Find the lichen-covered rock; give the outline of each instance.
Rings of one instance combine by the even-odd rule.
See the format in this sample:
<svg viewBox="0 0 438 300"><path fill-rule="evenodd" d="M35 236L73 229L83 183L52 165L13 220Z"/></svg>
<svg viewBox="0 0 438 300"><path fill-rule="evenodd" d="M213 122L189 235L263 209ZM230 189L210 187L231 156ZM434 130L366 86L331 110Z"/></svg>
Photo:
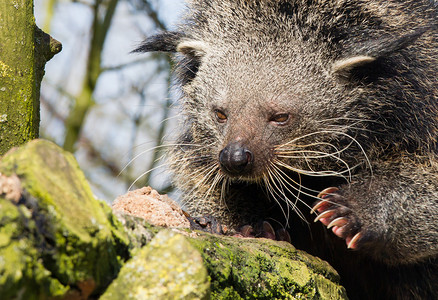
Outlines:
<svg viewBox="0 0 438 300"><path fill-rule="evenodd" d="M6 154L0 161L0 299L98 299L154 299L346 299L345 290L338 285L339 279L337 274L327 263L297 250L288 243L261 239L247 239L190 232L188 229L172 230L155 227L134 216L112 211L108 205L95 199L73 156L52 143L40 140L35 140Z"/></svg>
<svg viewBox="0 0 438 300"><path fill-rule="evenodd" d="M35 140L6 154L0 162L0 171L2 177L0 190L14 190L8 179L17 176L21 185L18 189L21 196L11 200L11 193L0 193L0 296L5 299L43 299L56 296L87 299L89 295L101 292L116 276L124 260L129 257L129 243L125 231L111 213L110 208L95 199L73 156L52 143L41 140Z"/></svg>
<svg viewBox="0 0 438 300"><path fill-rule="evenodd" d="M206 269L203 264L203 260L198 250L193 247L184 237L169 230L162 230L154 237L150 243L139 251L136 256L124 265L117 279L113 282L105 293L100 299L104 300L133 299L131 300L180 299L209 299L210 295L210 283Z"/></svg>
<svg viewBox="0 0 438 300"><path fill-rule="evenodd" d="M212 282L212 299L342 299L347 299L345 289L339 285L339 275L329 264L304 252L297 250L289 243L263 239L246 239L231 237L225 237L203 234L198 238L190 238L190 242L201 251Z"/></svg>

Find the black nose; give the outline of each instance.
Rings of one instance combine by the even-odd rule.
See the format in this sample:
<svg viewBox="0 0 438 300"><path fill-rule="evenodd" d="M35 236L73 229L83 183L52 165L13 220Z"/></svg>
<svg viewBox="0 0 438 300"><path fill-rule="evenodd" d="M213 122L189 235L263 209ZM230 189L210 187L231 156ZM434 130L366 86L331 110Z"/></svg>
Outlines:
<svg viewBox="0 0 438 300"><path fill-rule="evenodd" d="M248 169L251 164L253 160L253 155L248 149L237 142L234 142L229 144L220 152L219 157L219 161L222 169L227 172L233 175L237 175L243 172Z"/></svg>

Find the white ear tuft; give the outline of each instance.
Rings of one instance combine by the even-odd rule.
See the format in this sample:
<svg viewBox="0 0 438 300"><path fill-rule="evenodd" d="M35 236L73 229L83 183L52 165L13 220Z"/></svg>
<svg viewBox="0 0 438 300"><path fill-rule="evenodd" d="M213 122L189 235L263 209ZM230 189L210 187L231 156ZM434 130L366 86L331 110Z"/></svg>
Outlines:
<svg viewBox="0 0 438 300"><path fill-rule="evenodd" d="M207 52L208 48L207 44L201 41L191 40L185 40L178 44L176 50L181 53L185 55L187 55L195 57L203 57Z"/></svg>
<svg viewBox="0 0 438 300"><path fill-rule="evenodd" d="M376 58L371 56L359 55L360 56L356 56L336 61L332 66L332 71L335 73L342 73L351 71L353 68L365 65L372 62L376 60Z"/></svg>

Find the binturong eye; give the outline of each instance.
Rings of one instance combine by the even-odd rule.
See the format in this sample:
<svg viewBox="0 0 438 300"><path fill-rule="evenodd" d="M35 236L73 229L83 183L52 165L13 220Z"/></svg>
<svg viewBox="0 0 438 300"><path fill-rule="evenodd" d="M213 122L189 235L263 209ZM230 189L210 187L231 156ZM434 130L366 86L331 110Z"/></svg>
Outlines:
<svg viewBox="0 0 438 300"><path fill-rule="evenodd" d="M218 121L219 122L221 123L225 123L227 120L227 115L222 111L218 109L215 109L214 112Z"/></svg>
<svg viewBox="0 0 438 300"><path fill-rule="evenodd" d="M269 120L271 122L275 123L277 125L286 125L290 118L290 114L286 113L280 113L272 116Z"/></svg>

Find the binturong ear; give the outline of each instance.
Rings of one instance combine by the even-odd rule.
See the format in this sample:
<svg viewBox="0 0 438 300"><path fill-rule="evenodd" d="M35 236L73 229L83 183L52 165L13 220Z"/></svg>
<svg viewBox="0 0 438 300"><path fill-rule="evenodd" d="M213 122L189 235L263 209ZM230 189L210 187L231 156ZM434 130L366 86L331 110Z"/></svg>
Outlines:
<svg viewBox="0 0 438 300"><path fill-rule="evenodd" d="M184 34L179 32L166 31L149 37L144 41L143 41L139 47L131 52L153 52L157 51L164 52L176 52L176 49L179 42L184 38Z"/></svg>
<svg viewBox="0 0 438 300"><path fill-rule="evenodd" d="M195 40L182 40L177 46L176 51L181 53L187 56L195 58L202 58L207 52L208 48L206 44L204 42Z"/></svg>
<svg viewBox="0 0 438 300"><path fill-rule="evenodd" d="M361 55L351 57L347 58L338 60L333 63L332 68L333 73L337 75L342 75L346 76L347 75L354 69L358 67L366 65L376 60L376 58L371 56Z"/></svg>
<svg viewBox="0 0 438 300"><path fill-rule="evenodd" d="M355 50L351 52L355 52L358 55L352 55L348 57L342 58L336 61L332 64L332 72L336 75L343 77L350 77L355 71L370 67L372 69L372 64L376 64L378 61L382 61L390 57L399 51L413 44L427 31L436 30L434 26L424 27L418 29L413 32L401 36L393 37L385 37L375 40L370 40L355 46Z"/></svg>
<svg viewBox="0 0 438 300"><path fill-rule="evenodd" d="M178 78L180 83L184 85L192 81L196 77L203 58L208 52L208 45L202 41L184 38L176 47L176 52L183 54L182 58L179 62L177 69Z"/></svg>
<svg viewBox="0 0 438 300"><path fill-rule="evenodd" d="M157 51L162 52L179 53L183 55L177 59L176 72L179 82L183 85L191 81L196 77L202 58L207 52L208 48L207 43L187 37L184 33L178 32L167 31L155 35L148 38L136 49L132 52L153 52Z"/></svg>
<svg viewBox="0 0 438 300"><path fill-rule="evenodd" d="M205 55L207 51L207 47L205 43L201 41L194 40L187 37L181 32L166 31L147 38L139 47L131 52L153 52L157 51L162 52L168 52L172 53L179 52L184 55L193 58L199 58Z"/></svg>

